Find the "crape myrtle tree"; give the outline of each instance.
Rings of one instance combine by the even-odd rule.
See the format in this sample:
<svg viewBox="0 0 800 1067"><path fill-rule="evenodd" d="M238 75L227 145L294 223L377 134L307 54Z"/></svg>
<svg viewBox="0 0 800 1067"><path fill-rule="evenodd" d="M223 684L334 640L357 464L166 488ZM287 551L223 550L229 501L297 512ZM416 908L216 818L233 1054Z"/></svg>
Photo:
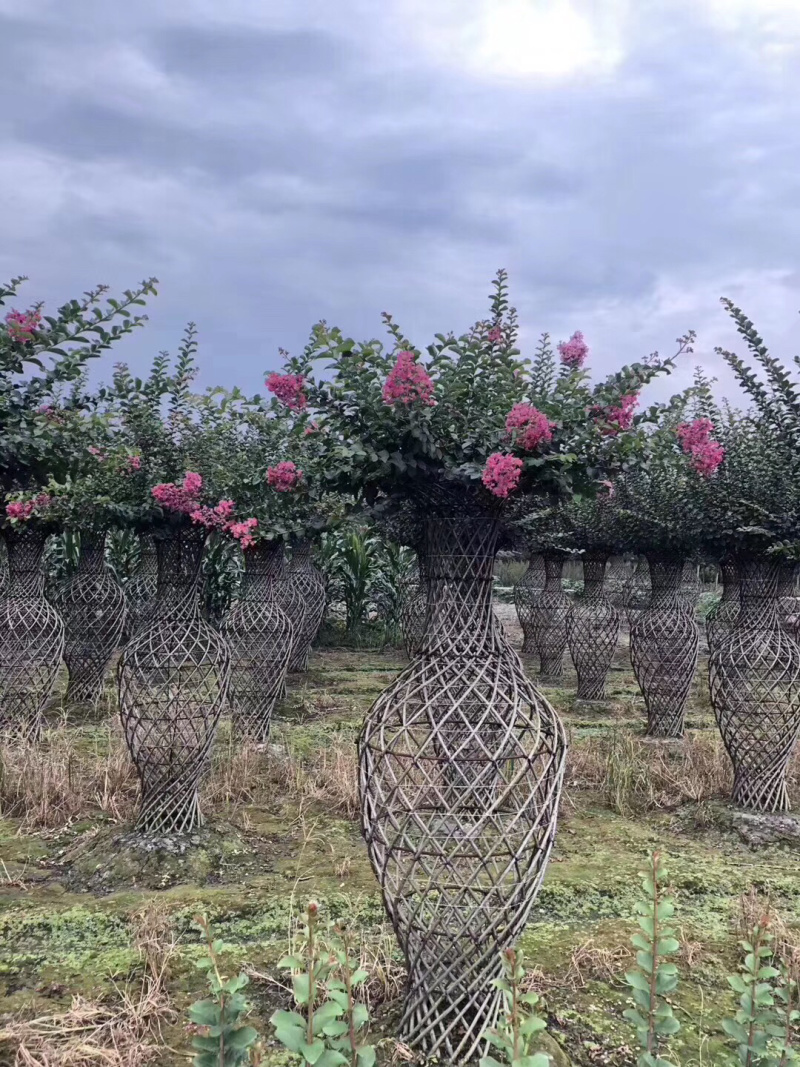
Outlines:
<svg viewBox="0 0 800 1067"><path fill-rule="evenodd" d="M636 364L591 387L583 367L589 350L579 333L559 346L559 362L548 352L532 364L519 356L516 313L509 305L504 271L495 280L488 317L460 336L440 334L422 354L389 315L383 315L391 345L374 340L358 343L323 322L316 326L303 356L287 360L282 377L287 397L302 389L303 417L325 435L329 483L387 511L402 507L414 513L409 525L421 526L429 605L421 651L371 707L359 739L362 826L390 917L406 957L410 976L401 1024L403 1041L450 1064L468 1061L500 1007L490 983L499 976L499 949L512 945L521 932L543 876L553 839L565 754L565 733L553 708L531 684L491 611L492 565L514 500L568 498L578 490L591 494L625 453L625 436L614 413L634 406L642 385L671 366L671 360ZM458 844L467 836L475 843L469 853Z"/></svg>
<svg viewBox="0 0 800 1067"><path fill-rule="evenodd" d="M58 528L49 510L50 497L45 488L53 477L62 482L76 472L77 440L91 418L80 383L87 364L146 321L137 311L156 290L153 278L118 299L108 296L104 285L58 308L54 315L48 315L40 302L20 311L16 304L23 277L0 287L0 306L11 306L0 325L0 490L3 500L0 521L8 555L9 575L0 604L0 720L3 726L36 739L43 727L42 712L52 692L64 647L64 621L44 598L41 561L47 536Z"/></svg>
<svg viewBox="0 0 800 1067"><path fill-rule="evenodd" d="M739 576L740 608L712 651L709 666L712 702L723 738L734 767L733 802L758 811L771 812L787 810L786 769L800 731L800 649L781 624L778 608L778 586L781 568L800 559L800 389L796 376L778 358L771 356L751 321L727 299L724 303L748 345L749 360L730 352L721 351L753 406L745 417L728 411L722 435L726 455L713 481L703 486L703 539L708 551L731 559Z"/></svg>

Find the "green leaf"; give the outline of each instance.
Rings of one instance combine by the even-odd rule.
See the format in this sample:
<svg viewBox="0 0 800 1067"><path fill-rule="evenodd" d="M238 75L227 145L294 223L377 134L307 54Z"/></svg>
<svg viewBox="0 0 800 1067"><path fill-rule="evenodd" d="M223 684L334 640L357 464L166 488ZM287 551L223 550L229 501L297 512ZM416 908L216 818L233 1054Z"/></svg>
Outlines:
<svg viewBox="0 0 800 1067"><path fill-rule="evenodd" d="M347 1058L340 1053L334 1050L327 1050L315 1061L316 1067L339 1067L348 1063Z"/></svg>
<svg viewBox="0 0 800 1067"><path fill-rule="evenodd" d="M648 980L641 974L638 972L635 971L626 973L625 978L626 982L634 989L650 993L650 986Z"/></svg>
<svg viewBox="0 0 800 1067"><path fill-rule="evenodd" d="M218 1023L220 1011L216 1002L209 1000L205 1000L193 1004L189 1007L188 1015L191 1021L198 1025L205 1026L212 1026Z"/></svg>
<svg viewBox="0 0 800 1067"><path fill-rule="evenodd" d="M359 1067L374 1067L376 1060L376 1053L374 1047L370 1045L363 1045L358 1048L357 1052L357 1056Z"/></svg>

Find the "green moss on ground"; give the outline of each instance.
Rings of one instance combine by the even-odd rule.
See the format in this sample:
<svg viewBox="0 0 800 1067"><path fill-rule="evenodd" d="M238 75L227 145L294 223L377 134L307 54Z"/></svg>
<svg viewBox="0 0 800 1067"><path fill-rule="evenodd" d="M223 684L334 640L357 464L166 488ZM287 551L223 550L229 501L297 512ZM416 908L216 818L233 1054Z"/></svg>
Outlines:
<svg viewBox="0 0 800 1067"><path fill-rule="evenodd" d="M325 799L299 798L286 791L259 803L238 802L214 817L189 848L132 848L128 828L93 814L63 830L25 833L16 819L0 818L0 1019L15 1013L42 1013L67 1007L71 996L114 997L121 986L141 980L143 964L133 941L138 914L155 900L167 915L179 945L170 969L169 990L180 1013L202 991L202 976L193 965L202 950L193 917L202 911L230 947L224 965L253 969L252 992L257 1023L268 1035L267 1019L286 999L276 982L276 963L286 949L293 920L313 896L329 918L345 918L369 944L387 944L384 910L357 824L332 813ZM636 815L616 814L591 790L568 790L553 858L522 941L549 1016L550 1046L557 1067L632 1063L632 1031L621 1015L629 1001L623 975L631 960L630 939L641 866L654 846L667 854L683 948L681 987L674 1006L684 1028L674 1044L673 1059L684 1067L697 1062L702 1043L704 1062L714 1062L724 1044L719 1022L734 1009L725 977L736 965L735 927L741 894L756 886L791 923L800 923L799 853L775 846L752 851L731 831L725 803L714 801ZM316 652L307 675L295 679L275 724L272 744L302 760L312 760L324 746L354 744L365 708L404 664L396 654L327 650ZM575 746L593 746L614 730L641 730L641 703L623 659L610 677L608 705L601 708L575 704L573 678L546 692L564 718ZM395 998L374 1008L383 1064L391 1061L399 1004ZM75 744L84 753L107 751L108 728L94 718L74 726ZM703 684L698 683L688 720L699 731L714 729ZM165 1030L166 1044L185 1053L189 1039L180 1021ZM265 1062L276 1067L293 1061L271 1045ZM164 1052L163 1067L176 1061L174 1052Z"/></svg>

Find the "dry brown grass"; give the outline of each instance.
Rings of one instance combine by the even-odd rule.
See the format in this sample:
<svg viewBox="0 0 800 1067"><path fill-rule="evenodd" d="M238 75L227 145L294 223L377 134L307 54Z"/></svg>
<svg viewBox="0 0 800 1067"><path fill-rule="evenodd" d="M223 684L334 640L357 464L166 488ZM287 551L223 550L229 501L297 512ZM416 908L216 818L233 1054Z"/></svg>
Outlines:
<svg viewBox="0 0 800 1067"><path fill-rule="evenodd" d="M276 765L282 783L292 796L324 805L327 812L341 815L353 819L357 818L359 813L358 778L358 763L354 744L336 740L329 746L321 749L308 759L304 759L287 749L283 755L276 757Z"/></svg>
<svg viewBox="0 0 800 1067"><path fill-rule="evenodd" d="M624 944L611 945L602 943L594 938L590 938L573 949L569 967L564 977L564 983L573 988L582 988L591 980L598 980L611 985L619 984L628 966L634 960L634 953L628 941Z"/></svg>
<svg viewBox="0 0 800 1067"><path fill-rule="evenodd" d="M574 788L590 788L600 790L611 808L622 815L658 809L671 809L689 801L698 802L729 796L732 786L732 768L720 737L714 733L688 733L682 741L665 743L648 742L626 731L616 730L603 737L586 739L571 745L568 753L567 782ZM800 782L800 763L796 757L790 772L790 791L797 793Z"/></svg>

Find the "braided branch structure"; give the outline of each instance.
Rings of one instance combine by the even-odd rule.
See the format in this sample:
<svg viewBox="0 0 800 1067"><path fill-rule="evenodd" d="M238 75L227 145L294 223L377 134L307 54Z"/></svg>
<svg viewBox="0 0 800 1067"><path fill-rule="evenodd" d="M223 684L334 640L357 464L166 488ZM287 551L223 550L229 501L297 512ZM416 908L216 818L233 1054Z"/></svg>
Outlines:
<svg viewBox="0 0 800 1067"><path fill-rule="evenodd" d="M541 554L535 553L530 556L529 565L524 575L514 587L514 602L518 618L523 634L522 653L533 655L536 651L536 646L534 638L532 613L536 601L544 587L545 581L545 567L544 560Z"/></svg>
<svg viewBox="0 0 800 1067"><path fill-rule="evenodd" d="M63 657L69 672L69 679L66 697L68 703L96 704L102 694L105 671L121 640L125 619L125 597L120 587L106 568L104 552L105 535L83 531L80 540L80 551L77 571L58 588L56 606L65 624L65 645Z"/></svg>
<svg viewBox="0 0 800 1067"><path fill-rule="evenodd" d="M644 697L647 715L647 736L657 738L679 738L683 736L685 711L699 652L699 631L693 615L690 616L681 600L681 588L683 568L681 559L653 554L648 559L652 592L649 606L643 610L631 628L630 649L633 670Z"/></svg>
<svg viewBox="0 0 800 1067"><path fill-rule="evenodd" d="M140 558L137 570L124 587L127 609L127 614L125 630L128 637L134 636L150 619L154 609L157 587L157 557L156 548L152 536L145 535L141 537Z"/></svg>
<svg viewBox="0 0 800 1067"><path fill-rule="evenodd" d="M429 519L426 551L431 592L431 616L421 653L377 700L367 716L359 741L362 828L384 901L408 967L408 983L400 1026L401 1039L415 1050L453 1066L469 1062L481 1044L481 1034L497 1020L501 996L491 983L501 974L500 950L513 945L523 930L540 885L553 842L566 748L565 733L553 708L532 685L492 613L492 574L499 529L492 518Z"/></svg>
<svg viewBox="0 0 800 1067"><path fill-rule="evenodd" d="M683 566L679 599L685 611L694 617L701 590L698 564L686 559Z"/></svg>
<svg viewBox="0 0 800 1067"><path fill-rule="evenodd" d="M583 559L584 585L583 595L575 600L568 618L568 644L578 679L577 698L588 701L600 701L604 699L606 678L612 662L618 641L620 628L620 614L605 595L604 587L607 556L586 554Z"/></svg>
<svg viewBox="0 0 800 1067"><path fill-rule="evenodd" d="M425 632L428 608L428 593L424 552L420 547L417 554L417 564L403 584L400 612L400 625L406 654L412 659L421 649Z"/></svg>
<svg viewBox="0 0 800 1067"><path fill-rule="evenodd" d="M779 565L760 559L740 559L739 566L741 607L730 634L712 653L709 670L711 697L721 734L734 768L733 801L742 807L762 812L781 812L789 809L786 781L787 766L800 732L800 647L781 626L777 598Z"/></svg>
<svg viewBox="0 0 800 1067"><path fill-rule="evenodd" d="M289 672L307 671L310 649L322 623L326 604L326 590L323 576L312 560L310 540L299 539L293 542L291 561L287 571L286 581L294 592L298 607L295 615L290 616L294 629L294 638L289 663Z"/></svg>
<svg viewBox="0 0 800 1067"><path fill-rule="evenodd" d="M43 711L53 691L64 650L64 624L59 614L43 595L44 577L41 565L47 534L34 526L8 527L4 532L8 558L9 577L0 604L0 729L5 734L15 734L30 740L40 740L44 725Z"/></svg>
<svg viewBox="0 0 800 1067"><path fill-rule="evenodd" d="M734 557L727 557L721 561L720 568L722 576L722 595L719 601L713 605L706 616L706 632L709 654L713 653L727 638L732 631L740 610L740 594L738 568Z"/></svg>
<svg viewBox="0 0 800 1067"><path fill-rule="evenodd" d="M649 567L646 558L638 558L634 569L624 586L623 593L623 606L628 624L631 629L650 602L652 593Z"/></svg>
<svg viewBox="0 0 800 1067"><path fill-rule="evenodd" d="M797 571L797 565L793 563L782 563L779 568L777 595L777 607L781 625L796 639L798 635L798 607L796 575Z"/></svg>
<svg viewBox="0 0 800 1067"><path fill-rule="evenodd" d="M533 643L540 657L540 668L539 675L542 681L557 684L561 681L563 674L563 660L566 649L569 619L572 612L572 602L563 590L562 581L564 555L547 552L543 554L545 570L545 583L543 589L533 600L531 608L531 623Z"/></svg>
<svg viewBox="0 0 800 1067"><path fill-rule="evenodd" d="M276 584L279 580L283 565L283 550L281 542L259 542L244 552L245 564L240 596L222 624L221 631L231 650L231 679L230 696L233 709L233 725L236 733L260 743L268 741L274 707L283 689L293 642L293 628L290 620L281 608L276 598Z"/></svg>
<svg viewBox="0 0 800 1067"><path fill-rule="evenodd" d="M123 651L118 672L121 720L126 740L141 783L141 803L136 828L143 832L159 834L190 831L202 823L197 787L208 760L229 685L230 656L227 644L199 613L197 587L205 536L201 527L163 529L157 536L158 575L156 604L151 622L136 634Z"/></svg>

